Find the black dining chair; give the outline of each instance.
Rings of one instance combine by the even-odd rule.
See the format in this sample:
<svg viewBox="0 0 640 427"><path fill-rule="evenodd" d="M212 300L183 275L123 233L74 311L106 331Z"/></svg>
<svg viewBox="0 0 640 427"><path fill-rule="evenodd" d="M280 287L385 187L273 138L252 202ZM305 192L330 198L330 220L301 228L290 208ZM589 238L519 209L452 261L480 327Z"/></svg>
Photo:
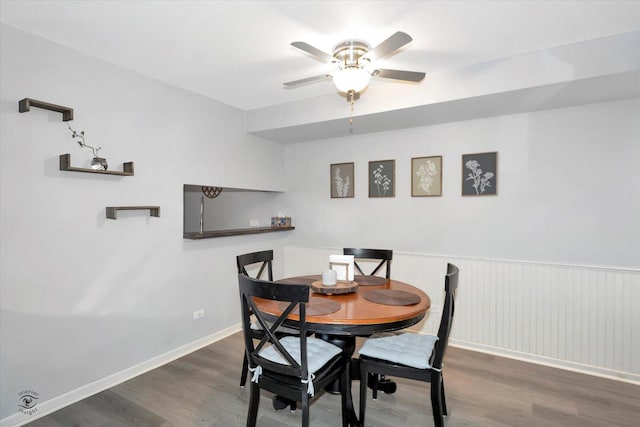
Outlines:
<svg viewBox="0 0 640 427"><path fill-rule="evenodd" d="M357 272L362 275L366 275L374 276L385 266L385 279L391 279L391 263L393 256L393 250L383 249L355 248L343 248L343 255L354 255L354 267ZM394 394L397 388L396 383L387 379L383 376L371 375L367 381L373 392L373 398L377 400L378 390L382 391L388 394ZM358 263L359 258L361 260L379 260L378 264L367 275Z"/></svg>
<svg viewBox="0 0 640 427"><path fill-rule="evenodd" d="M236 256L238 273L246 276L250 276L246 267L255 265L258 271L253 277L260 280L266 271L268 281L273 281L273 275L272 264L274 257L273 250L265 250ZM251 325L251 333L254 340L261 340L264 336L264 331L258 322L252 320ZM246 384L248 372L248 361L245 353L243 361L240 384L243 388ZM288 335L299 335L299 330L283 327L278 330L278 334L283 336ZM282 409L280 406L276 409Z"/></svg>
<svg viewBox="0 0 640 427"><path fill-rule="evenodd" d="M443 416L447 415L442 369L455 309L455 296L458 283L459 268L452 264L448 264L445 279L445 294L441 319L437 336L410 333L374 335L366 341L360 350L360 362L361 378L366 378L370 374L381 374L411 379L431 383L431 399L434 423L438 427L443 426ZM364 427L365 423L367 388L366 383L361 382L360 389L360 421Z"/></svg>
<svg viewBox="0 0 640 427"><path fill-rule="evenodd" d="M389 280L391 276L391 263L393 256L393 250L381 249L350 248L343 248L343 255L354 255L354 265L356 272L362 275L369 275L373 276L377 274L383 266L386 267L385 276ZM369 274L365 274L357 261L359 259L379 260L380 261L374 269Z"/></svg>
<svg viewBox="0 0 640 427"><path fill-rule="evenodd" d="M260 280L238 274L243 329L246 353L249 363L249 369L252 374L250 386L250 400L246 425L250 427L256 424L261 388L289 400L302 402L302 427L309 427L309 413L310 399L314 398L316 390L321 390L335 380L339 380L342 399L342 426L346 427L348 423L348 394L350 353L326 341L308 336L306 320L306 307L309 300L309 284L284 284ZM254 297L281 302L283 311L281 315L274 321L256 308ZM298 314L299 335L281 337L277 332L291 313ZM263 328L264 335L256 347L251 326L252 315Z"/></svg>

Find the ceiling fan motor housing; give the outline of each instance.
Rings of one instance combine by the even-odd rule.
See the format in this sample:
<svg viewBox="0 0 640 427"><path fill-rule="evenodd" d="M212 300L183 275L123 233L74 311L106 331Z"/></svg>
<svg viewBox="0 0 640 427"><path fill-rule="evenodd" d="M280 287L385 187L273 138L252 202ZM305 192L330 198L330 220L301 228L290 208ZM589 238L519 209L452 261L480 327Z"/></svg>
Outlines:
<svg viewBox="0 0 640 427"><path fill-rule="evenodd" d="M370 45L365 42L356 40L347 40L336 45L333 51L333 57L341 64L341 68L361 68L368 63L367 59L362 57L370 50ZM360 62L362 58L363 62Z"/></svg>

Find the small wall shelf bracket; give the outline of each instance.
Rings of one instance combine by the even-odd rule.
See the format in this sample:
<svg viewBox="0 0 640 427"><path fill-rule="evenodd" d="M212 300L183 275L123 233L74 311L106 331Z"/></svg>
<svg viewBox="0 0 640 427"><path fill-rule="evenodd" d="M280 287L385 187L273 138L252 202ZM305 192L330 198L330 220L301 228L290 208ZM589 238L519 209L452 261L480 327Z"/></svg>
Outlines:
<svg viewBox="0 0 640 427"><path fill-rule="evenodd" d="M29 112L31 107L35 107L45 109L52 111L61 113L63 117L62 118L63 121L69 121L73 120L74 112L73 108L71 108L50 103L29 98L25 98L19 101L19 113Z"/></svg>
<svg viewBox="0 0 640 427"><path fill-rule="evenodd" d="M160 217L160 206L116 206L114 207L106 207L106 218L110 219L117 220L117 211L122 210L150 210L150 216L155 217Z"/></svg>

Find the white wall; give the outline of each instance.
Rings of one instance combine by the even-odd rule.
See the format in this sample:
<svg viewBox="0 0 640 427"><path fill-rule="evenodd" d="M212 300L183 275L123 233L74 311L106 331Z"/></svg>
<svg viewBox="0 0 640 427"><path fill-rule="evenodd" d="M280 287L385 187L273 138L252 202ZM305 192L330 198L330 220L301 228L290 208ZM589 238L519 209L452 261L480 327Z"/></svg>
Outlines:
<svg viewBox="0 0 640 427"><path fill-rule="evenodd" d="M640 293L640 193L636 176L640 157L640 99L635 99L469 121L362 136L291 145L286 147L289 209L297 228L286 249L286 276L323 270L331 253L339 253L343 247L393 248L392 277L418 286L432 297L431 318L413 328L433 334L439 320L445 263L454 262L461 268L457 307L452 334L453 344L605 376L640 382L640 316L636 306ZM461 154L498 150L498 196L461 197ZM443 155L443 197L410 197L410 161L412 157ZM396 198L368 199L368 160L396 159ZM355 197L351 199L330 199L330 163L355 162Z"/></svg>
<svg viewBox="0 0 640 427"><path fill-rule="evenodd" d="M274 247L279 257L286 233L192 241L182 240L183 183L212 183L232 187L283 190L283 147L244 133L243 112L107 64L3 25L1 36L0 84L1 156L1 227L0 420L18 422L18 392L30 389L38 393L41 413L93 392L104 379L151 360L161 363L163 355L238 326L235 254ZM88 144L102 146L111 169L122 170L122 162L135 162L135 177L123 177L64 172L58 170L58 155L71 152L72 166L82 166L92 153L75 145L60 114L36 108L25 114L18 113L18 100L28 97L75 108L75 118L70 124L77 130L85 130ZM160 205L160 218L149 217L148 211L120 212L116 221L105 219L105 206ZM193 322L193 311L205 308L206 318ZM282 270L282 262L276 263L276 271Z"/></svg>
<svg viewBox="0 0 640 427"><path fill-rule="evenodd" d="M288 145L286 149L287 189L291 215L296 221L295 241L305 245L386 247L411 252L605 266L640 267L640 194L635 177L640 156L640 98L628 100L446 124L352 137ZM498 151L498 197L461 197L461 154ZM411 157L443 155L443 197L410 197L410 167ZM368 197L368 161L396 159L396 197L379 199ZM330 199L329 164L355 161L355 199Z"/></svg>

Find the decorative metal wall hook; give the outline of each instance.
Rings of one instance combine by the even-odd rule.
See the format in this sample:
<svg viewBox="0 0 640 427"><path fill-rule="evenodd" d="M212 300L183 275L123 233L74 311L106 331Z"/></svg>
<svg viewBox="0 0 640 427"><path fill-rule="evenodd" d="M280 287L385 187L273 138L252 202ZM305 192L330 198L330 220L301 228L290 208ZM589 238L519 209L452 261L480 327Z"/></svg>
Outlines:
<svg viewBox="0 0 640 427"><path fill-rule="evenodd" d="M204 230L204 216L205 202L204 204L205 197L212 199L218 197L224 189L221 187L205 186L201 186L201 190L203 194L200 199L200 234L202 234Z"/></svg>
<svg viewBox="0 0 640 427"><path fill-rule="evenodd" d="M201 189L204 195L208 197L209 198L213 198L217 197L221 193L223 189L222 187L202 186Z"/></svg>

